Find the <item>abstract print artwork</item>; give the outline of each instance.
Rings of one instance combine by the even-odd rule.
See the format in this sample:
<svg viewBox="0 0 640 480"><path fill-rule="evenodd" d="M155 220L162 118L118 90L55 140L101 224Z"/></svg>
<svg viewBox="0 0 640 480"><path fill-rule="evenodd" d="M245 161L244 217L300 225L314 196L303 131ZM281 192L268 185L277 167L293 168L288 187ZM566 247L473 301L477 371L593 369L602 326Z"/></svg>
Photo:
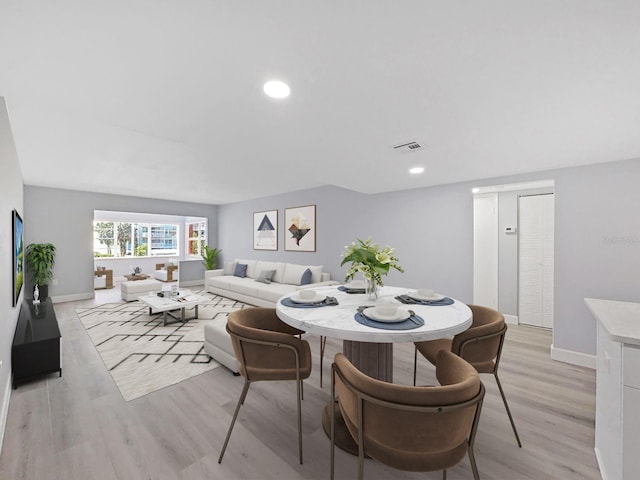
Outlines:
<svg viewBox="0 0 640 480"><path fill-rule="evenodd" d="M269 210L271 211L256 212L254 213L253 222L253 248L256 250L278 250L278 210Z"/></svg>
<svg viewBox="0 0 640 480"><path fill-rule="evenodd" d="M316 205L310 205L308 206L295 207L285 209L285 250L292 251L315 252L316 248Z"/></svg>

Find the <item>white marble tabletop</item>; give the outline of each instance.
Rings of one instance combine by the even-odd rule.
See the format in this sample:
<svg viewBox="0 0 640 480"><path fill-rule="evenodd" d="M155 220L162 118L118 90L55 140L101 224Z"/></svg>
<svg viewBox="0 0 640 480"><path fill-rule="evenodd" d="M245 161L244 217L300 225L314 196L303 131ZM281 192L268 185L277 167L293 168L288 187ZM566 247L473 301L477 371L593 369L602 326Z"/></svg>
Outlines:
<svg viewBox="0 0 640 480"><path fill-rule="evenodd" d="M161 297L157 296L157 292L150 292L147 294L139 296L138 299L143 303L155 310L159 312L167 310L173 310L183 308L189 308L204 302L208 299L207 298L193 293L187 289L179 289L180 297ZM164 293L168 294L171 292L167 291ZM183 300L178 300L179 298Z"/></svg>
<svg viewBox="0 0 640 480"><path fill-rule="evenodd" d="M640 345L640 303L627 302L599 299L585 298L585 303L593 314L603 326L608 333L612 340L627 344Z"/></svg>
<svg viewBox="0 0 640 480"><path fill-rule="evenodd" d="M363 342L385 343L424 341L452 336L467 329L472 324L472 312L466 304L455 300L452 305L446 306L405 305L394 299L395 296L409 293L411 289L387 286L381 288L378 300L374 302L367 300L366 294L348 294L337 289L337 286L313 289L319 293L334 297L338 300L339 305L314 308L299 308L283 306L279 299L276 308L279 318L288 324L306 332L347 340ZM411 330L384 330L360 324L354 318L359 306L371 306L381 302L390 302L397 303L400 309L410 309L425 320L425 325Z"/></svg>

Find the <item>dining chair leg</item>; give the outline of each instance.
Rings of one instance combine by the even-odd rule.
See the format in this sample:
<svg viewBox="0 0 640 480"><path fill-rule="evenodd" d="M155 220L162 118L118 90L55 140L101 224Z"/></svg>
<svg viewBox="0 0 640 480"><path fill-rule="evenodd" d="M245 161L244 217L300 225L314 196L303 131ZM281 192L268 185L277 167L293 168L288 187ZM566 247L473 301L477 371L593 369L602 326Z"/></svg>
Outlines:
<svg viewBox="0 0 640 480"><path fill-rule="evenodd" d="M324 387L323 386L323 361L326 342L326 336L320 336L320 388Z"/></svg>
<svg viewBox="0 0 640 480"><path fill-rule="evenodd" d="M241 406L244 402L251 382L249 380L245 380L245 383L236 407L223 447L219 457L218 463L220 464L225 452L236 420Z"/></svg>
<svg viewBox="0 0 640 480"><path fill-rule="evenodd" d="M443 471L443 480L446 480L447 475L447 471L445 468Z"/></svg>
<svg viewBox="0 0 640 480"><path fill-rule="evenodd" d="M413 382L413 386L416 386L417 365L417 347L414 346L414 363Z"/></svg>
<svg viewBox="0 0 640 480"><path fill-rule="evenodd" d="M244 388L243 391L241 394L241 404L244 405L248 391L248 386L245 390ZM250 382L245 381L245 384Z"/></svg>
<svg viewBox="0 0 640 480"><path fill-rule="evenodd" d="M303 463L302 436L302 431L301 410L302 388L302 379L295 383L297 384L297 405L298 435L299 457L299 461L301 465Z"/></svg>
<svg viewBox="0 0 640 480"><path fill-rule="evenodd" d="M512 427L514 433L519 447L522 448L522 445L511 413L508 405L507 400L502 387L496 370L493 374L495 378L506 410Z"/></svg>
<svg viewBox="0 0 640 480"><path fill-rule="evenodd" d="M473 448L470 446L468 449L468 454L473 474L474 478L474 480L479 480L479 475L473 451Z"/></svg>

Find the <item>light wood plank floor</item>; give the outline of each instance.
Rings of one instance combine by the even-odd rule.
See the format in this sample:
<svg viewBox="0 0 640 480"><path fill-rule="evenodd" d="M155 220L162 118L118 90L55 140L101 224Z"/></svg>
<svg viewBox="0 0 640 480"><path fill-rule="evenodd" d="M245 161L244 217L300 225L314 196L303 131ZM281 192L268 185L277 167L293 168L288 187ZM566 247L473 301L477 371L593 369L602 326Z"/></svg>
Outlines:
<svg viewBox="0 0 640 480"><path fill-rule="evenodd" d="M257 383L252 386L235 427L222 465L216 462L243 382L223 367L137 399L125 403L75 313L76 306L103 303L119 296L111 290L91 301L56 304L56 311L62 333L62 379L54 375L19 387L12 394L0 465L0 480L173 479L326 479L329 473L329 442L321 427L321 412L330 395L330 360L342 345L339 341L328 340L324 373L324 389L319 389L318 337L309 336L315 364L313 374L305 383L303 410L304 465L298 465L295 412L295 387L293 383ZM540 329L510 326L501 364L501 377L524 447L518 448L492 375L482 375L487 391L476 443L476 457L481 479L601 479L594 454L595 371L549 360L550 333ZM400 472L366 460L365 477L369 479L440 479L440 472L420 473ZM394 353L394 381L408 384L412 381L413 345L396 345ZM355 479L358 459L337 449L336 479ZM448 471L450 479L472 479L468 459ZM433 368L423 359L419 364L420 384L433 383Z"/></svg>

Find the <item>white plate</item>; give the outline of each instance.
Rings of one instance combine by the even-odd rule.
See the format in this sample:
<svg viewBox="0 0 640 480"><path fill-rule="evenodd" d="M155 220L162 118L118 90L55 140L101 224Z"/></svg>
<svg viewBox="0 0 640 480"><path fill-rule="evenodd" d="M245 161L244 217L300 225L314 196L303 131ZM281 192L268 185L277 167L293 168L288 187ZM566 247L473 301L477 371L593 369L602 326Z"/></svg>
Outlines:
<svg viewBox="0 0 640 480"><path fill-rule="evenodd" d="M404 321L410 317L410 315L407 310L398 309L395 314L391 315L383 315L377 312L376 307L371 307L364 309L362 313L368 318L376 321L390 323L398 323Z"/></svg>
<svg viewBox="0 0 640 480"><path fill-rule="evenodd" d="M308 304L319 303L325 300L326 296L321 294L316 293L314 297L308 298L302 298L298 292L289 295L292 302L302 304Z"/></svg>
<svg viewBox="0 0 640 480"><path fill-rule="evenodd" d="M430 296L421 295L416 291L409 293L408 296L413 299L423 301L439 301L444 299L446 295L443 295L435 293L434 295Z"/></svg>

